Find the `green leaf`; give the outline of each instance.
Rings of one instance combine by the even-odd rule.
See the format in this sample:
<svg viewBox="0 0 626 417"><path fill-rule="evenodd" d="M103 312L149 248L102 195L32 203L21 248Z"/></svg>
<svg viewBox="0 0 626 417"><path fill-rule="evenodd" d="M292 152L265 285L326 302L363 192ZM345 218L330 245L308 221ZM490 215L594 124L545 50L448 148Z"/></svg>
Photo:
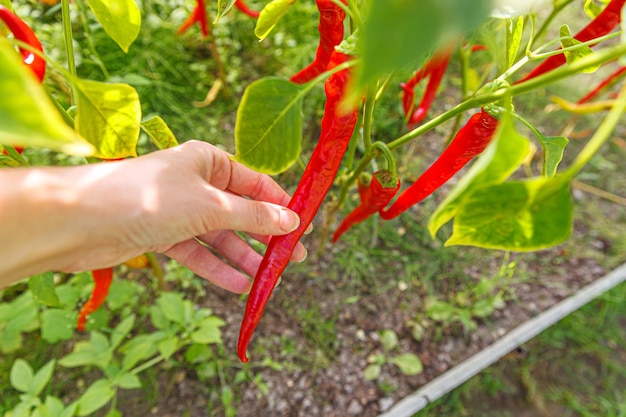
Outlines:
<svg viewBox="0 0 626 417"><path fill-rule="evenodd" d="M147 134L158 149L167 149L178 145L178 141L173 133L162 118L159 116L155 116L141 123L142 130Z"/></svg>
<svg viewBox="0 0 626 417"><path fill-rule="evenodd" d="M29 394L34 396L38 396L42 392L45 387L50 381L52 377L56 363L56 359L52 359L36 372L32 381L29 388Z"/></svg>
<svg viewBox="0 0 626 417"><path fill-rule="evenodd" d="M192 341L196 343L208 344L217 343L222 343L222 340L220 327L226 323L218 317L213 316L205 319L200 323L198 330L194 331L191 336Z"/></svg>
<svg viewBox="0 0 626 417"><path fill-rule="evenodd" d="M122 417L122 414L119 410L115 409L110 409L104 417Z"/></svg>
<svg viewBox="0 0 626 417"><path fill-rule="evenodd" d="M295 2L295 0L272 0L261 10L254 32L260 41L264 40L276 25L281 18Z"/></svg>
<svg viewBox="0 0 626 417"><path fill-rule="evenodd" d="M436 300L432 300L427 303L427 308L426 313L428 317L435 321L442 322L446 322L451 320L455 313L456 309L454 306L449 303L442 301Z"/></svg>
<svg viewBox="0 0 626 417"><path fill-rule="evenodd" d="M0 144L14 145L28 147L43 147L73 155L91 155L94 151L93 147L66 124L45 91L32 74L25 69L20 57L6 39L0 37L0 89L3 93L3 97L0 101Z"/></svg>
<svg viewBox="0 0 626 417"><path fill-rule="evenodd" d="M581 45L581 42L571 36L571 33L567 25L562 25L560 29L561 45L562 48L570 47L580 45L579 47L573 50L564 52L567 63L571 64L572 63L593 53L590 46L586 45ZM597 66L585 68L582 72L585 73L593 73L601 66L597 65Z"/></svg>
<svg viewBox="0 0 626 417"><path fill-rule="evenodd" d="M380 375L382 368L380 365L376 364L371 364L366 367L364 371L364 376L365 380L370 381L377 379Z"/></svg>
<svg viewBox="0 0 626 417"><path fill-rule="evenodd" d="M561 177L557 176L552 178L541 177L523 181L514 181L501 184L488 185L476 189L463 200L454 221L452 235L445 245L467 245L511 251L532 251L552 247L566 240L571 233L573 214L569 182Z"/></svg>
<svg viewBox="0 0 626 417"><path fill-rule="evenodd" d="M486 20L491 7L490 0L477 0L473 1L459 0L372 0L367 19L367 24L361 37L362 64L355 75L355 87L352 94L353 101L368 84L382 74L411 64L419 66L428 54L445 44L457 39L476 28Z"/></svg>
<svg viewBox="0 0 626 417"><path fill-rule="evenodd" d="M507 41L507 62L506 67L508 68L512 66L516 59L520 44L522 39L524 24L524 16L519 16L521 17L508 19L507 32L506 43Z"/></svg>
<svg viewBox="0 0 626 417"><path fill-rule="evenodd" d="M381 333L381 341L383 345L383 347L385 351L389 351L396 347L398 343L398 339L396 334L393 330L387 329Z"/></svg>
<svg viewBox="0 0 626 417"><path fill-rule="evenodd" d="M112 84L80 79L74 82L77 94L77 111L75 119L75 129L84 137L97 148L94 156L105 159L115 159L130 156L136 156L136 147L139 136L141 117L141 108L138 95L134 88L126 84Z"/></svg>
<svg viewBox="0 0 626 417"><path fill-rule="evenodd" d="M517 133L512 117L508 114L504 114L495 133L491 143L477 159L465 175L461 178L456 186L437 208L429 220L428 227L430 234L434 237L441 226L446 223L454 217L463 198L471 192L473 188L487 184L497 184L506 180L519 166L527 156L530 148L530 143L527 138Z"/></svg>
<svg viewBox="0 0 626 417"><path fill-rule="evenodd" d="M272 77L267 77L254 82L247 87L243 95L238 109L235 130L235 138L236 152L234 159L253 169L268 174L277 174L285 171L298 159L301 149L302 121L302 102L303 90L300 86L283 79Z"/></svg>
<svg viewBox="0 0 626 417"><path fill-rule="evenodd" d="M133 328L135 320L135 315L131 314L123 320L120 324L116 326L111 335L111 348L114 349L123 341Z"/></svg>
<svg viewBox="0 0 626 417"><path fill-rule="evenodd" d="M169 321L161 309L158 306L154 305L150 307L150 318L154 326L159 329L164 330L169 327L171 322Z"/></svg>
<svg viewBox="0 0 626 417"><path fill-rule="evenodd" d="M159 298L156 303L167 319L176 323L182 324L185 320L184 307L184 302L181 294L173 292L163 292Z"/></svg>
<svg viewBox="0 0 626 417"><path fill-rule="evenodd" d="M151 357L156 353L158 349L157 345L158 341L153 335L140 335L135 337L123 346L122 351L125 354L122 362L122 367L125 371L130 369L141 360Z"/></svg>
<svg viewBox="0 0 626 417"><path fill-rule="evenodd" d="M132 389L141 388L142 385L140 380L137 375L126 372L121 374L116 377L116 382L119 387L125 389Z"/></svg>
<svg viewBox="0 0 626 417"><path fill-rule="evenodd" d="M59 306L60 302L55 290L54 280L54 276L52 272L48 272L30 277L28 283L29 289L36 300L44 305L53 306Z"/></svg>
<svg viewBox="0 0 626 417"><path fill-rule="evenodd" d="M94 382L78 400L78 416L87 416L92 414L110 401L116 393L112 388L111 383L105 379L101 379Z"/></svg>
<svg viewBox="0 0 626 417"><path fill-rule="evenodd" d="M59 360L59 365L66 367L74 367L92 365L99 367L101 369L105 369L110 363L112 358L112 354L110 346L106 336L96 331L92 331L90 340L76 343L73 352L65 356Z"/></svg>
<svg viewBox="0 0 626 417"><path fill-rule="evenodd" d="M48 417L55 416L61 416L65 408L62 401L56 397L48 395L45 400L44 404L45 412Z"/></svg>
<svg viewBox="0 0 626 417"><path fill-rule="evenodd" d="M217 10L216 17L214 23L215 24L217 24L222 17L232 8L235 3L236 0L218 0L217 3Z"/></svg>
<svg viewBox="0 0 626 417"><path fill-rule="evenodd" d="M33 382L34 375L32 367L24 360L19 358L16 359L11 368L10 375L10 383L15 389L24 393L28 393L31 386Z"/></svg>
<svg viewBox="0 0 626 417"><path fill-rule="evenodd" d="M540 134L539 139L541 143L543 152L543 160L542 175L550 178L555 176L557 171L558 166L563 157L564 150L569 141L566 137L560 136L555 136L549 137L541 135Z"/></svg>
<svg viewBox="0 0 626 417"><path fill-rule="evenodd" d="M159 342L158 347L159 353L167 360L177 351L178 347L179 340L177 336L173 336Z"/></svg>
<svg viewBox="0 0 626 417"><path fill-rule="evenodd" d="M0 351L5 354L13 352L21 348L22 344L22 336L20 332L13 330L5 330L0 332Z"/></svg>
<svg viewBox="0 0 626 417"><path fill-rule="evenodd" d="M411 376L419 374L423 371L423 365L420 359L415 355L411 353L405 353L391 358L390 362L398 366L403 374Z"/></svg>
<svg viewBox="0 0 626 417"><path fill-rule="evenodd" d="M119 46L124 52L128 52L128 49L137 37L139 33L141 25L141 13L135 1L136 0L86 0L95 16L106 32Z"/></svg>

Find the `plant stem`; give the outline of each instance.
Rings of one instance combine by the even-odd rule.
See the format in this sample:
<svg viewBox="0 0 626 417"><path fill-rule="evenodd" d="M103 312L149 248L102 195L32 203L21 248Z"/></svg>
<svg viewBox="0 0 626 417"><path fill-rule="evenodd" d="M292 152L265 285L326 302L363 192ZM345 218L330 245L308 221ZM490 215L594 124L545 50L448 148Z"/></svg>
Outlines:
<svg viewBox="0 0 626 417"><path fill-rule="evenodd" d="M154 275L157 279L158 283L158 287L160 291L168 291L169 289L167 283L164 278L164 272L161 266L155 256L152 252L148 252L145 254L153 270Z"/></svg>
<svg viewBox="0 0 626 417"><path fill-rule="evenodd" d="M564 173L566 177L571 178L575 177L578 173L591 159L598 151L603 144L607 141L614 130L619 121L623 119L622 115L626 109L626 83L624 83L618 97L615 101L615 103L604 120L595 133L578 155L570 167Z"/></svg>
<svg viewBox="0 0 626 417"><path fill-rule="evenodd" d="M69 71L74 79L77 75L76 67L74 58L73 41L71 23L70 9L69 0L62 0L62 18L64 33L64 39L68 64ZM72 104L76 104L75 90L71 85L71 100Z"/></svg>
<svg viewBox="0 0 626 417"><path fill-rule="evenodd" d="M363 121L363 142L366 154L371 151L371 126L373 118L374 108L375 107L376 89L377 88L376 83L371 83L368 89L367 94L366 100L363 113L364 114Z"/></svg>

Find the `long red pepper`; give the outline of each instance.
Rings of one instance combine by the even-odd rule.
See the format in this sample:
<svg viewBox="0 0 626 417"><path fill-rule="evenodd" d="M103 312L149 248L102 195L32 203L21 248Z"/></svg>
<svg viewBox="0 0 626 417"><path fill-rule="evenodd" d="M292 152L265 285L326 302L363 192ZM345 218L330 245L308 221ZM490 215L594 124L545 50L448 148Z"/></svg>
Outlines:
<svg viewBox="0 0 626 417"><path fill-rule="evenodd" d="M395 195L399 189L401 184L399 178L394 174L387 170L380 170L373 174L369 187L364 190L361 187L361 183L359 183L359 192L361 199L361 204L354 209L345 217L336 230L333 235L332 241L335 242L347 231L354 225L364 221L371 216L377 213L387 205Z"/></svg>
<svg viewBox="0 0 626 417"><path fill-rule="evenodd" d="M95 284L90 298L81 308L77 321L77 330L82 331L84 330L87 318L91 314L97 310L104 302L108 294L113 278L113 268L112 267L92 271L92 276Z"/></svg>
<svg viewBox="0 0 626 417"><path fill-rule="evenodd" d="M586 42L605 35L612 31L621 21L621 10L625 4L626 0L611 0L600 14L574 36L574 38L581 42ZM566 63L566 57L562 54L554 55L549 57L536 67L528 74L515 83L523 82L548 72Z"/></svg>
<svg viewBox="0 0 626 417"><path fill-rule="evenodd" d="M196 6L190 15L180 27L177 32L181 34L187 31L190 27L196 23L198 23L200 27L202 33L204 37L207 37L209 33L208 27L208 23L205 4L203 0L197 0Z"/></svg>
<svg viewBox="0 0 626 417"><path fill-rule="evenodd" d="M250 9L243 0L236 0L235 5L235 7L245 14L255 19L259 17L260 13L260 12Z"/></svg>
<svg viewBox="0 0 626 417"><path fill-rule="evenodd" d="M387 209L379 212L382 218L387 220L396 217L431 194L445 183L473 158L483 152L491 140L496 129L498 120L483 109L478 113L474 114L465 125L459 130L450 144L439 157L412 185L402 192L396 201Z"/></svg>
<svg viewBox="0 0 626 417"><path fill-rule="evenodd" d="M582 104L588 102L596 96L603 90L618 79L622 74L626 73L626 66L621 66L607 77L595 87L587 93L587 94L577 101L578 104Z"/></svg>
<svg viewBox="0 0 626 417"><path fill-rule="evenodd" d="M320 34L320 38L314 61L306 67L291 77L290 81L298 84L302 84L311 80L326 70L335 47L340 44L344 36L344 25L345 11L331 0L316 0L316 4L320 13L320 18L318 28ZM348 0L340 0L346 5Z"/></svg>
<svg viewBox="0 0 626 417"><path fill-rule="evenodd" d="M248 299L240 331L238 345L238 356L244 362L248 361L246 350L254 330L261 319L264 309L279 278L285 268L296 245L318 211L336 176L356 124L358 113L356 108L351 109L346 113L341 112L339 106L346 89L350 74L350 70L342 70L329 77L325 84L326 101L322 120L320 137L296 190L291 199L288 207L300 216L300 225L296 230L286 235L272 237L254 280ZM351 59L348 55L333 51L328 68L331 69L338 65Z"/></svg>
<svg viewBox="0 0 626 417"><path fill-rule="evenodd" d="M447 69L452 53L452 49L447 49L437 53L405 83L401 84L403 91L403 98L402 100L404 112L408 120L409 127L419 123L425 118L434 100L440 84ZM429 79L420 103L414 111L415 86L428 77Z"/></svg>
<svg viewBox="0 0 626 417"><path fill-rule="evenodd" d="M0 5L0 18L6 25L13 34L16 39L25 43L38 51L43 53L43 48L41 43L32 29L20 18L3 5ZM40 56L25 48L19 48L25 65L29 67L40 82L44 80L46 69L46 61Z"/></svg>

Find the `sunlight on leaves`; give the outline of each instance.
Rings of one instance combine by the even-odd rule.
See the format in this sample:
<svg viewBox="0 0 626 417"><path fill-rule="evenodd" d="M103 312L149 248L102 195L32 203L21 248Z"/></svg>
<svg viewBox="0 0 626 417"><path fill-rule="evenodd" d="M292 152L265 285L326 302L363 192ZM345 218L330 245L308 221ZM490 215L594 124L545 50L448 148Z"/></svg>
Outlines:
<svg viewBox="0 0 626 417"><path fill-rule="evenodd" d="M235 130L235 138L236 152L234 159L255 170L268 174L277 174L285 171L298 159L301 149L302 123L302 87L283 79L275 77L269 77L258 80L247 87L242 98L238 109Z"/></svg>
<svg viewBox="0 0 626 417"><path fill-rule="evenodd" d="M140 31L141 23L141 13L137 5L134 0L87 0L88 3L96 18L106 32L120 47L124 52L128 52L129 47L137 37Z"/></svg>
<svg viewBox="0 0 626 417"><path fill-rule="evenodd" d="M486 248L513 251L532 251L554 246L566 240L571 232L573 217L573 208L570 196L570 184L566 178L557 176L553 178L535 178L523 181L514 181L480 187L464 198L453 223L453 233L445 245L468 245Z"/></svg>
<svg viewBox="0 0 626 417"><path fill-rule="evenodd" d="M10 43L4 39L0 39L0 88L9 99L0 99L0 143L10 145L26 147L43 147L69 154L86 156L93 153L93 147L66 124L42 87L30 71L25 71L19 55L15 51Z"/></svg>
<svg viewBox="0 0 626 417"><path fill-rule="evenodd" d="M105 83L88 80L78 80L74 83L77 94L77 111L75 119L75 129L96 148L95 156L104 159L113 159L136 155L136 146L139 138L141 117L141 107L138 95L135 89L129 85L117 83Z"/></svg>
<svg viewBox="0 0 626 417"><path fill-rule="evenodd" d="M295 2L295 0L273 0L265 6L260 13L255 29L255 34L259 39L261 41L266 38L281 18Z"/></svg>

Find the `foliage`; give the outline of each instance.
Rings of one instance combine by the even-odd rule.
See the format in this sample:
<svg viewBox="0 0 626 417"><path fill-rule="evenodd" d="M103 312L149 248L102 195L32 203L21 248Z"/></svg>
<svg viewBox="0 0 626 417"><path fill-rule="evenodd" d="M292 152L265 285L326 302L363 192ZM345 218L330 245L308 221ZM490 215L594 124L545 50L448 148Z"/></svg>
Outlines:
<svg viewBox="0 0 626 417"><path fill-rule="evenodd" d="M554 2L552 13L543 21L529 10L495 18L489 17L489 1L448 1L350 0L346 7L351 32L339 49L358 58L342 67L356 71L346 103L359 103L361 120L335 184L338 197L329 204L331 216L343 212L362 173L376 170L384 153L400 162L419 139L443 135L444 128L455 133L469 112L485 106L500 118L499 127L492 141L431 213L427 226L431 237L448 233L446 245L466 245L510 251L533 251L558 245L569 237L575 215L571 197L571 185L610 137L626 109L626 90L622 89L617 98L585 112L611 110L595 125L595 133L579 151L563 136L551 136L540 107L526 108L520 96L540 91L564 80L590 80L604 67L626 55L624 37L615 40L618 31L584 43L574 38L571 28L557 19L571 1ZM182 22L181 3L83 0L62 0L60 6L18 5L14 8L28 19L37 33L47 33L45 56L50 69L43 86L28 76L14 48L19 45L11 38L0 38L0 90L7 99L0 102L0 142L7 154L0 155L0 166L75 164L135 156L177 145L177 138L209 137L235 150L235 159L257 170L272 174L299 172L298 164L309 149L302 132L315 130L321 115L321 84L332 74L329 70L302 87L286 81L295 63L304 63L314 52L315 9L305 2L274 0L265 5L257 24L234 16L233 1L218 1L210 8L215 20L210 40L200 40L195 34L174 38L175 25ZM221 346L224 321L205 309L198 309L180 292L154 293L151 286L129 281L115 281L107 305L109 310L96 312L89 323L90 337L77 341L71 353L44 363L14 360L9 382L21 396L11 415L88 415L110 403L109 416L119 415L114 403L119 390L139 388L138 374L161 363L179 360L207 379L220 379L220 401L227 414L234 414L232 386L219 378L228 362ZM86 273L64 278L44 273L29 279L29 290L5 299L0 306L0 349L5 355L23 349L24 336L38 331L44 343L54 344L72 339L76 304L87 295L91 284ZM415 127L405 128L395 86L436 51L453 43L458 58L448 82L456 95L440 99L442 111ZM431 297L412 325L417 340L425 319L444 327L458 321L470 330L477 319L487 317L504 302L502 291L494 295L495 282L487 280L458 293L452 301ZM409 353L398 353L397 335L389 329L381 333L382 352L371 355L365 378L376 379L388 363L410 376L421 372L420 359ZM94 379L69 405L50 392L55 375L70 368L89 370ZM560 51L547 51L560 45L569 65L528 81L516 82L528 66ZM407 186L415 176L415 159L398 168ZM484 57L471 58L470 47L485 43ZM594 17L599 13L596 2L585 2L584 10ZM541 166L539 175L524 169L530 159ZM180 98L187 83L197 96ZM237 372L234 384L249 377L245 370ZM165 37L173 39L165 48L153 40ZM551 26L559 28L553 40L545 36ZM208 104L215 116L203 123ZM402 249L402 236L396 236L396 249ZM151 306L137 309L138 299ZM334 323L327 323L324 332L331 333ZM236 118L226 115L237 106ZM263 72L253 64L263 60ZM21 156L16 147L27 147ZM366 261L353 268L367 268Z"/></svg>

